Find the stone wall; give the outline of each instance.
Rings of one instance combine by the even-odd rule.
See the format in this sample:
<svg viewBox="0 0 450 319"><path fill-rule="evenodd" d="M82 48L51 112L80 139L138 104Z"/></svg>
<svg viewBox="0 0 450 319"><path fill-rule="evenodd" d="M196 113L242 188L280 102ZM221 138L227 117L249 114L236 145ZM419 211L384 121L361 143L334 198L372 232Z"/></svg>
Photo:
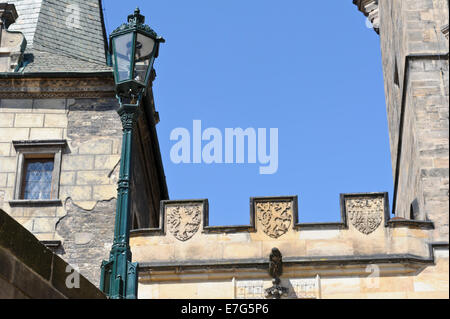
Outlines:
<svg viewBox="0 0 450 319"><path fill-rule="evenodd" d="M43 245L29 232L6 213L0 210L0 299L66 299L70 298L83 299L105 299L105 295L64 261Z"/></svg>
<svg viewBox="0 0 450 319"><path fill-rule="evenodd" d="M0 206L42 241L52 241L59 240L63 244L56 250L67 262L79 268L93 283L98 284L100 276L100 266L102 259L108 259L110 249L112 245L118 172L120 164L121 138L121 123L116 111L118 106L114 98L75 98L69 99L1 99L0 108ZM18 140L67 140L68 147L63 152L61 165L59 197L61 201L59 205L41 205L37 203L30 205L10 205L13 195L17 169L17 155L12 142Z"/></svg>
<svg viewBox="0 0 450 319"><path fill-rule="evenodd" d="M378 1L380 20L380 37L390 138L393 173L395 181L394 212L397 216L405 218L430 219L436 223L434 241L448 241L448 182L449 178L448 109L449 98L448 63L449 42L440 29L448 23L448 0L404 0L402 1Z"/></svg>
<svg viewBox="0 0 450 319"><path fill-rule="evenodd" d="M434 235L434 241L448 241L449 201L449 133L448 119L449 115L448 92L448 61L436 59L423 59L411 59L410 68L414 70L410 75L408 92L404 102L409 106L405 113L405 118L412 118L409 125L413 126L410 131L405 127L405 132L411 132L404 148L410 147L415 154L411 158L407 152L402 153L400 160L401 169L398 179L398 211L405 211L410 207L406 206L414 199L406 197L411 194L411 187L415 191L420 203L421 218L435 221L437 226ZM415 184L408 181L403 177L414 172Z"/></svg>
<svg viewBox="0 0 450 319"><path fill-rule="evenodd" d="M335 223L298 223L297 196L262 198L252 198L250 208L250 224L239 226L209 226L208 200L162 201L160 228L133 231L130 244L133 252L133 260L139 263L139 298L264 298L264 290L271 286L271 279L268 273L269 256L273 247L279 248L283 256L282 285L289 289L288 298L420 298L427 297L448 298L448 244L430 245L434 227L433 222L390 219L388 198L386 193L370 193L366 194L341 194L341 220Z"/></svg>
<svg viewBox="0 0 450 319"><path fill-rule="evenodd" d="M85 271L89 279L96 284L99 284L101 260L109 258L109 252L112 246L117 192L117 182L120 166L121 138L122 132L120 119L116 111L118 107L116 99L75 99L68 111L68 129L67 136L70 143L71 153L62 161L61 190L61 197L64 201L65 214L58 222L56 229L58 235L65 239L62 254L70 263L78 266L80 270Z"/></svg>

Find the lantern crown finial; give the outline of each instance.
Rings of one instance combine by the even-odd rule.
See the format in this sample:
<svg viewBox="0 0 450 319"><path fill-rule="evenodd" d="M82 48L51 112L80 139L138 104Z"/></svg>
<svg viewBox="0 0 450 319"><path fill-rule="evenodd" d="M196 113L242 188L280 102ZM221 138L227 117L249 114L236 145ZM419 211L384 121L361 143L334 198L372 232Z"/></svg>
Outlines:
<svg viewBox="0 0 450 319"><path fill-rule="evenodd" d="M121 34L130 30L137 30L144 33L148 34L159 42L165 42L165 40L157 35L157 33L147 25L145 23L145 16L139 13L141 12L138 6L132 14L128 15L127 22L123 24L117 28L111 33L111 37Z"/></svg>
<svg viewBox="0 0 450 319"><path fill-rule="evenodd" d="M128 16L128 23L131 25L141 25L145 23L145 16L142 15L141 16L139 7L137 7L134 12L134 13Z"/></svg>

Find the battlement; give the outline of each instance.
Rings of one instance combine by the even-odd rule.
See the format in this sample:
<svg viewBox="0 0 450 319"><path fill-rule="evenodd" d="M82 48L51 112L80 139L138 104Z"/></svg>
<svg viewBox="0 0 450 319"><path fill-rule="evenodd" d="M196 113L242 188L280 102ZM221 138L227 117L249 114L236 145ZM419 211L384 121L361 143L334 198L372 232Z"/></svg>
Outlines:
<svg viewBox="0 0 450 319"><path fill-rule="evenodd" d="M428 243L434 226L432 222L390 218L388 197L388 193L362 193L358 194L340 194L341 221L334 223L298 223L298 196L270 197L255 197L250 199L250 224L235 226L210 226L208 199L194 200L161 201L160 228L133 230L131 234L130 243L134 260L139 262L141 269L152 269L151 281L158 277L153 271L160 270L187 268L209 269L216 267L263 267L272 248L277 247L283 254L284 260L296 267L306 267L333 264L364 264L375 262L389 265L389 272L405 271L405 263L413 267L407 271L417 271L414 265L433 263L433 254Z"/></svg>
<svg viewBox="0 0 450 319"><path fill-rule="evenodd" d="M381 224L385 227L393 227L406 226L427 229L434 229L432 221L410 220L399 218L390 219L388 193L354 193L354 194L340 194L340 206L341 218L340 222L304 223L299 223L298 206L298 196L264 197L250 197L250 225L220 226L209 226L209 199L187 200L171 200L161 201L159 228L138 229L131 231L131 237L146 236L164 236L172 233L175 238L183 242L192 239L201 228L200 233L205 234L259 233L264 232L268 236L276 239L291 231L310 230L338 230L349 229L349 220L353 221L359 214L368 224L355 221L354 227L367 235L376 230ZM281 220L280 225L271 225L276 220ZM179 230L183 225L188 226L183 232ZM377 221L372 224L372 219Z"/></svg>

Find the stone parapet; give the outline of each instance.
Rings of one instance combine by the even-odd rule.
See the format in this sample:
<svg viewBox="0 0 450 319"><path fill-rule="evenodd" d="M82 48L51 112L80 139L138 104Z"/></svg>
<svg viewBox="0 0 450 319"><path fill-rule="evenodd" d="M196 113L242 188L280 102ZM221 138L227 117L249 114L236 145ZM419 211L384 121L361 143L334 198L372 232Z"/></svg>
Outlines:
<svg viewBox="0 0 450 319"><path fill-rule="evenodd" d="M0 210L0 299L106 299L105 295L84 277L76 271L68 264L46 247L35 237L6 213Z"/></svg>
<svg viewBox="0 0 450 319"><path fill-rule="evenodd" d="M431 243L434 224L429 221L408 220L400 218L390 218L389 206L387 193L359 193L340 195L341 220L333 223L299 223L297 196L271 197L256 197L250 199L250 221L249 225L225 226L210 226L208 200L161 201L160 228L132 230L130 242L134 261L139 262L139 298L264 298L264 291L272 285L268 273L269 255L274 246L283 253L283 273L281 284L289 290L288 298L404 298L422 297L425 284L437 297L448 296L448 282L445 278L444 265L448 264L448 243ZM428 277L441 278L436 282L425 283ZM372 284L372 277L376 277L377 287ZM415 276L419 273L428 274L423 278ZM392 290L387 289L391 280ZM401 286L408 288L402 292ZM210 285L213 281L215 289Z"/></svg>
<svg viewBox="0 0 450 319"><path fill-rule="evenodd" d="M390 219L389 206L387 193L365 193L361 194L341 194L341 221L334 223L299 223L297 201L297 196L250 198L250 225L228 226L209 226L209 209L207 200L161 201L160 228L132 230L131 235L131 245L135 260L149 264L161 264L200 261L244 261L266 258L273 247L278 247L286 258L320 258L326 256L334 258L370 258L374 256L386 258L393 256L415 256L420 260L431 260L428 242L434 226L430 221L415 221L403 219Z"/></svg>

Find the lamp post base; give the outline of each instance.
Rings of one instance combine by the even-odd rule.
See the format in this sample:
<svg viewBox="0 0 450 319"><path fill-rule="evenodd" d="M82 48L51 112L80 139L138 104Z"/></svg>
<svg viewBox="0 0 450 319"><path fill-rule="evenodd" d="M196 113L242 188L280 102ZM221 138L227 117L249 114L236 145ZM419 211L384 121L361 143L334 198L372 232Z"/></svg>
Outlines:
<svg viewBox="0 0 450 319"><path fill-rule="evenodd" d="M138 263L133 263L127 260L127 273L126 278L120 278L120 276L113 278L112 274L115 261L111 260L112 261L103 261L102 264L101 271L100 290L104 292L110 299L137 299L138 278L137 274L138 268Z"/></svg>

